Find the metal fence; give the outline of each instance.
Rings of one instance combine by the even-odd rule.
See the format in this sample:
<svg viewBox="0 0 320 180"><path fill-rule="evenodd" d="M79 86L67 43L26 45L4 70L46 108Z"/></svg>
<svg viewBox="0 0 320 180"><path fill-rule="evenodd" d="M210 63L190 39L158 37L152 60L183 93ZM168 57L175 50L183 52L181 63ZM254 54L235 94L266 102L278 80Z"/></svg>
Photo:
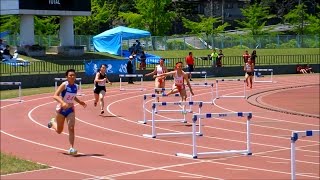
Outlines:
<svg viewBox="0 0 320 180"><path fill-rule="evenodd" d="M152 50L190 50L194 49L229 48L241 48L245 49L264 48L270 49L281 48L319 48L320 40L318 35L302 35L304 36L296 35L263 35L255 36L235 34L223 34L216 36L204 36L190 35L168 36L154 36L147 38L139 39L144 49L149 51ZM58 35L39 36L35 35L35 43L47 47L48 50L52 46L59 46L60 42ZM93 36L83 35L75 35L75 46L84 46L87 51L94 51L92 40ZM15 46L19 45L19 36L15 35L11 35L4 38L9 45ZM135 43L135 39L131 40L123 40L122 45L123 49L127 49Z"/></svg>
<svg viewBox="0 0 320 180"><path fill-rule="evenodd" d="M58 61L35 61L31 62L29 66L13 66L2 63L0 67L0 76L9 75L34 74L64 73L68 69L72 68L79 72L85 72L84 61L64 61L60 60ZM320 54L314 54L310 55L279 55L263 56L259 56L256 60L256 65L286 65L299 64L303 65L308 64L320 64ZM244 62L242 56L227 56L222 59L222 63L224 67L235 66L243 66ZM207 57L196 57L195 64L196 67L208 67L212 66L212 60ZM167 67L172 70L175 65L175 63L180 61L185 62L185 58L167 58L165 62ZM148 64L146 68L152 70L155 66L155 64ZM139 69L139 63L140 62L136 61L136 68Z"/></svg>

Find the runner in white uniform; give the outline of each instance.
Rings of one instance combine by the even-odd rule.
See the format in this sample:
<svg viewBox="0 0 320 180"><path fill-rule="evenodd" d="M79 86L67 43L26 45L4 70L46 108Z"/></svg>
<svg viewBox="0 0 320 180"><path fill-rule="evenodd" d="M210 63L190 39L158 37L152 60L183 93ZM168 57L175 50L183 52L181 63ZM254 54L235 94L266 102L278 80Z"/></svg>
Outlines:
<svg viewBox="0 0 320 180"><path fill-rule="evenodd" d="M167 95L170 95L179 92L181 97L182 101L186 101L187 97L186 90L184 82L186 82L190 90L190 92L193 96L194 94L188 78L188 74L185 73L182 69L183 62L177 62L176 65L176 69L175 71L171 71L167 73L164 73L160 75L157 75L157 77L164 77L169 75L173 75L174 79L174 83L172 89Z"/></svg>
<svg viewBox="0 0 320 180"><path fill-rule="evenodd" d="M248 77L250 81L250 88L252 88L252 82L254 70L254 64L253 64L251 59L249 58L247 62L246 64L245 62L244 68L245 74L245 78L247 86L249 86L249 84Z"/></svg>
<svg viewBox="0 0 320 180"><path fill-rule="evenodd" d="M164 64L165 59L161 58L160 57L159 63L160 64L155 67L155 70L150 73L144 75L147 76L153 75L153 76L155 79L155 88L165 88L165 77L156 77L162 74L167 72L167 69L165 65ZM158 103L159 101L159 97L157 97ZM159 93L162 91L157 91L157 93Z"/></svg>

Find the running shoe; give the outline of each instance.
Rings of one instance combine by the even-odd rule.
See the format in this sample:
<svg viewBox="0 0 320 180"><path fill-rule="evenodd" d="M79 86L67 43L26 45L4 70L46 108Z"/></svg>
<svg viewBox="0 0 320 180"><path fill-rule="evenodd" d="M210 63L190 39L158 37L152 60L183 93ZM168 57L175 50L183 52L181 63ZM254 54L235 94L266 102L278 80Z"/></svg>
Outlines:
<svg viewBox="0 0 320 180"><path fill-rule="evenodd" d="M48 128L51 128L55 120L55 118L51 118L51 119L48 124L48 126L47 124Z"/></svg>
<svg viewBox="0 0 320 180"><path fill-rule="evenodd" d="M97 105L97 102L94 102L94 107L98 106Z"/></svg>
<svg viewBox="0 0 320 180"><path fill-rule="evenodd" d="M104 114L104 110L101 110L101 114Z"/></svg>
<svg viewBox="0 0 320 180"><path fill-rule="evenodd" d="M76 155L77 154L77 150L75 148L71 148L68 150L68 154L72 155Z"/></svg>

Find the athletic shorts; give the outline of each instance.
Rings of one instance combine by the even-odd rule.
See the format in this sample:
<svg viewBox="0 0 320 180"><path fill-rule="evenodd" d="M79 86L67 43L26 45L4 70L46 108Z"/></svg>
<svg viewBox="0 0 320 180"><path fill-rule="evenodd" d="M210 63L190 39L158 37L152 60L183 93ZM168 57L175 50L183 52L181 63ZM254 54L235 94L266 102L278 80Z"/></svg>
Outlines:
<svg viewBox="0 0 320 180"><path fill-rule="evenodd" d="M100 94L101 91L105 91L106 93L106 87L104 86L96 86L94 89L94 93L96 94Z"/></svg>
<svg viewBox="0 0 320 180"><path fill-rule="evenodd" d="M188 63L188 72L193 72L194 70L194 65L189 65Z"/></svg>
<svg viewBox="0 0 320 180"><path fill-rule="evenodd" d="M185 85L173 85L179 90L177 91L182 92L180 91L185 89Z"/></svg>
<svg viewBox="0 0 320 180"><path fill-rule="evenodd" d="M253 72L247 72L245 73L249 76L253 76Z"/></svg>
<svg viewBox="0 0 320 180"><path fill-rule="evenodd" d="M58 113L64 116L65 117L67 117L70 113L74 112L74 107L72 107L65 109L61 108L60 104L59 106L58 104L56 108L57 113Z"/></svg>

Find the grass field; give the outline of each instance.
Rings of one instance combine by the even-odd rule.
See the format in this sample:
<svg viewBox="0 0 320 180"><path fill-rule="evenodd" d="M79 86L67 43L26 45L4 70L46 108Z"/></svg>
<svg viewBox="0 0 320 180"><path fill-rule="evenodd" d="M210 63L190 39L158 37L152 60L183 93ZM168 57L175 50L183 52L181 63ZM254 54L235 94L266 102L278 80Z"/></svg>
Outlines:
<svg viewBox="0 0 320 180"><path fill-rule="evenodd" d="M1 153L1 175L9 174L14 173L29 171L33 170L44 169L49 168L49 166L43 165L29 161L25 160L23 160L12 155Z"/></svg>

